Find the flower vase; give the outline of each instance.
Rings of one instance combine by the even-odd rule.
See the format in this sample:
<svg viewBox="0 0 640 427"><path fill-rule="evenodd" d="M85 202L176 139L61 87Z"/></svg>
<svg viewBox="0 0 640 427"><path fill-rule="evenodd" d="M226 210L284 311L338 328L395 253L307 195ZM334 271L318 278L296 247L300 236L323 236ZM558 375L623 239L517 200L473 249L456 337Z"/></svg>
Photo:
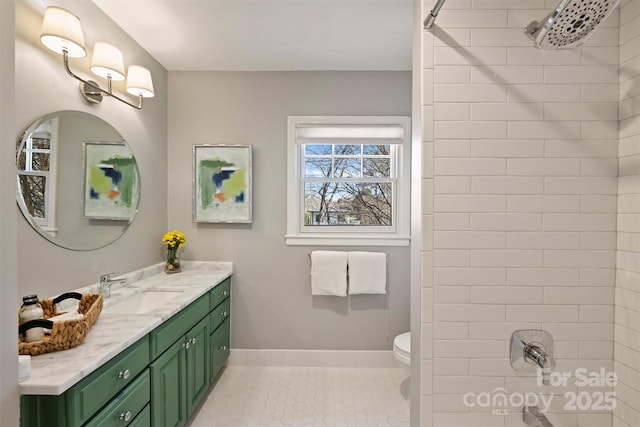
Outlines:
<svg viewBox="0 0 640 427"><path fill-rule="evenodd" d="M180 257L180 252L179 248L167 248L166 260L165 265L165 274L172 274L181 272Z"/></svg>

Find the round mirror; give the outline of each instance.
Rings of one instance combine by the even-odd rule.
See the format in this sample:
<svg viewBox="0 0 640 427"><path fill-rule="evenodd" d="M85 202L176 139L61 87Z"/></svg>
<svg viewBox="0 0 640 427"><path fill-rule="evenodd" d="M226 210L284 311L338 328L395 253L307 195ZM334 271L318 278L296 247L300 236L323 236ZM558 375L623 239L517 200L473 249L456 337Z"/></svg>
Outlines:
<svg viewBox="0 0 640 427"><path fill-rule="evenodd" d="M107 245L122 235L134 218L138 207L140 191L139 169L132 151L118 131L102 119L87 113L76 111L60 111L43 116L30 125L18 141L16 161L17 173L17 202L25 218L38 233L56 245L73 250L93 250Z"/></svg>

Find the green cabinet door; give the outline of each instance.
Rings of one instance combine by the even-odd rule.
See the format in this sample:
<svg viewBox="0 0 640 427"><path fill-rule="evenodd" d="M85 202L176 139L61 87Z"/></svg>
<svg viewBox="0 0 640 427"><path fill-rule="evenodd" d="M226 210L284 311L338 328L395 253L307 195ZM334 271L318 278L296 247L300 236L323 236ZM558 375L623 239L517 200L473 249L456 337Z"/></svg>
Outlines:
<svg viewBox="0 0 640 427"><path fill-rule="evenodd" d="M179 340L168 349L155 361L150 365L151 375L151 393L152 425L156 427L179 427L184 425L187 419L186 390L186 344L184 340Z"/></svg>
<svg viewBox="0 0 640 427"><path fill-rule="evenodd" d="M217 375L227 359L229 355L230 339L230 321L228 316L213 333L211 336L211 351L212 355L210 376L212 381Z"/></svg>
<svg viewBox="0 0 640 427"><path fill-rule="evenodd" d="M186 334L186 341L188 344L186 351L186 371L187 393L187 414L190 418L198 404L207 391L209 384L209 377L208 375L210 354L209 345L209 318L205 317Z"/></svg>

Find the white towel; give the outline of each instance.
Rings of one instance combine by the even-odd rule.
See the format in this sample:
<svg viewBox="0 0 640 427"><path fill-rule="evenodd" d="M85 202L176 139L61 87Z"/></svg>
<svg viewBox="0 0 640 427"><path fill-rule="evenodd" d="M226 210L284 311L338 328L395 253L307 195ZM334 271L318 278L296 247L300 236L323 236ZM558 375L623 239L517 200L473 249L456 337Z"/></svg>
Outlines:
<svg viewBox="0 0 640 427"><path fill-rule="evenodd" d="M386 253L372 252L348 252L349 284L349 294L386 294L386 282L387 278L386 267Z"/></svg>
<svg viewBox="0 0 640 427"><path fill-rule="evenodd" d="M47 320L54 321L60 321L75 320L83 318L84 315L75 310L70 310L70 311L50 318ZM44 328L45 333L51 333L51 329Z"/></svg>
<svg viewBox="0 0 640 427"><path fill-rule="evenodd" d="M47 320L54 321L63 321L81 319L84 315L75 310L71 310L69 311L50 318Z"/></svg>
<svg viewBox="0 0 640 427"><path fill-rule="evenodd" d="M334 251L313 251L311 254L311 277L312 295L328 295L346 297L347 285L347 253Z"/></svg>

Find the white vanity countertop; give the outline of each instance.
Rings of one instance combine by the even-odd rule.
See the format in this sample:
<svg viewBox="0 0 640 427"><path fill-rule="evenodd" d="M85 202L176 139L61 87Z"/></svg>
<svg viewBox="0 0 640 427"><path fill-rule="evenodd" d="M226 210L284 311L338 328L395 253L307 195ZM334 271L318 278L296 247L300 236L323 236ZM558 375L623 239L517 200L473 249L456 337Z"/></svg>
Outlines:
<svg viewBox="0 0 640 427"><path fill-rule="evenodd" d="M162 270L164 263L114 278L127 277L127 284L117 288L113 285L110 298L105 298L104 307L98 319L87 335L83 343L71 349L31 357L31 377L19 384L21 394L36 395L60 395L158 326L164 321L184 308L228 277L232 274L233 266L231 262L208 262L182 261L182 273L167 275ZM150 288L171 291L183 292L165 304L147 313L127 315L109 313L109 306L116 304L131 295ZM98 292L99 284L76 290L80 292Z"/></svg>

